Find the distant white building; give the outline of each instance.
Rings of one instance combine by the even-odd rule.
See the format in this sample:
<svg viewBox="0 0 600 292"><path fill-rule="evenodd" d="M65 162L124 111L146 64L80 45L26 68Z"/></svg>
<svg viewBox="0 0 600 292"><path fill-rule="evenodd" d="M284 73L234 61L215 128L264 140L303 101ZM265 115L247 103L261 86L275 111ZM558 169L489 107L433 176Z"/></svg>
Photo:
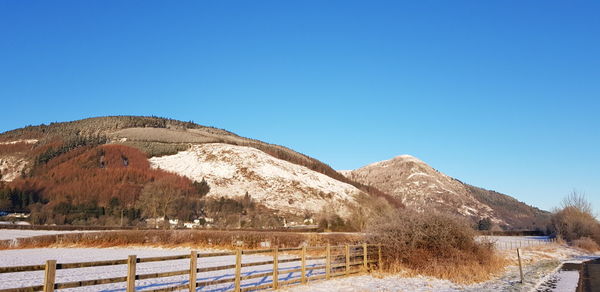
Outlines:
<svg viewBox="0 0 600 292"><path fill-rule="evenodd" d="M191 229L200 227L200 224L195 222L184 222L183 225L185 228ZM195 219L194 221L196 221Z"/></svg>
<svg viewBox="0 0 600 292"><path fill-rule="evenodd" d="M200 217L202 218L194 219L193 222L184 222L183 225L186 228L191 228L189 229L204 227L212 227L212 223L214 223L214 218L204 217Z"/></svg>
<svg viewBox="0 0 600 292"><path fill-rule="evenodd" d="M151 218L145 219L146 224L150 226L153 226L158 227L160 224L161 226L164 221L165 223L165 217L158 217L154 218Z"/></svg>
<svg viewBox="0 0 600 292"><path fill-rule="evenodd" d="M5 217L10 218L14 218L25 219L30 217L30 214L26 213L10 213L5 216Z"/></svg>

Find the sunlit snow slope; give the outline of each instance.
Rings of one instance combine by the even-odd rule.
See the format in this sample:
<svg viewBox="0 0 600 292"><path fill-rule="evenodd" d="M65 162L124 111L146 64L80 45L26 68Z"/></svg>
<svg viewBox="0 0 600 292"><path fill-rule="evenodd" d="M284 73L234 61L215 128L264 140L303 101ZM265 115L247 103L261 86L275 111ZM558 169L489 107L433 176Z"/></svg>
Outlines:
<svg viewBox="0 0 600 292"><path fill-rule="evenodd" d="M326 207L329 212L333 211L345 218L348 214L348 205L354 203L355 196L362 192L351 185L338 181L327 176L309 169L271 156L255 148L217 143L193 145L189 150L180 152L174 155L150 158L151 166L186 176L197 181L204 179L208 182L210 189L208 196L217 197L238 197L243 196L248 192L252 199L261 203L270 208L301 215L307 210L316 213Z"/></svg>

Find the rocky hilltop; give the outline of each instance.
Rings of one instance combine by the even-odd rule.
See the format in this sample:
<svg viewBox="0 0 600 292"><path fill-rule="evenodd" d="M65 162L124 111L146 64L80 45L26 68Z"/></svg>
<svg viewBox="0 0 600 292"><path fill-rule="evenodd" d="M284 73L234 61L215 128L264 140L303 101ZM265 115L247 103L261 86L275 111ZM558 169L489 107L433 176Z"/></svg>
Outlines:
<svg viewBox="0 0 600 292"><path fill-rule="evenodd" d="M452 213L470 218L475 221L488 217L493 223L506 228L544 229L548 218L548 213L520 202L513 198L499 193L471 186L438 171L419 159L409 155L401 155L389 160L373 163L355 170L348 170L340 172L350 179L376 188L402 201L406 205L421 211L434 210Z"/></svg>

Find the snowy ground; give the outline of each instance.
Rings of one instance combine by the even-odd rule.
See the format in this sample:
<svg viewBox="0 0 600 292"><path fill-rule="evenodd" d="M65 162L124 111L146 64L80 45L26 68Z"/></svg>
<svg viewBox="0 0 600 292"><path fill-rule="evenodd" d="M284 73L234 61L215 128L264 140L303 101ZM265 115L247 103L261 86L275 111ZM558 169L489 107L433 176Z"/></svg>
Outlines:
<svg viewBox="0 0 600 292"><path fill-rule="evenodd" d="M10 240L20 238L24 238L37 236L69 233L94 232L92 231L66 231L44 230L30 230L8 229L0 229L0 240Z"/></svg>
<svg viewBox="0 0 600 292"><path fill-rule="evenodd" d="M537 291L558 291L563 292L572 291L576 291L580 275L578 271L564 271L560 270L553 274L537 288Z"/></svg>
<svg viewBox="0 0 600 292"><path fill-rule="evenodd" d="M521 254L524 266L525 282L520 284L519 270L516 264L516 253L514 249L507 249L498 251L511 261L512 265L500 272L498 277L486 282L469 285L459 285L449 281L420 276L414 277L399 275L362 275L315 282L306 285L283 288L283 291L303 292L309 291L530 291L538 289L542 291L572 291L579 275L568 271L557 271L561 264L567 262L580 262L594 258L575 249L555 244L543 244L533 243L532 238L513 238L509 241L521 240L532 244L528 247L523 247ZM135 255L139 258L161 256L190 254L190 250L185 248L166 249L137 247L130 248L49 248L6 250L0 251L0 266L15 266L43 264L47 259L55 259L59 263L79 262L124 259L129 255ZM121 277L126 275L126 265L57 270L57 283L103 278ZM38 285L42 283L43 271L11 273L0 274L0 289ZM189 259L171 261L139 263L137 267L137 275L152 273L185 270L189 269ZM188 283L188 275L135 281L137 289L142 291L179 285ZM198 258L198 268L231 265L235 262L234 256ZM234 278L233 268L228 270L198 273L198 281L208 281ZM289 270L299 268L299 262L280 263L280 281L300 278L300 272L285 272ZM77 291L125 291L125 283L117 283L82 288ZM242 268L242 275L248 275L272 272L272 264ZM242 281L242 287L250 287L272 283L271 275L258 278ZM270 254L243 255L242 263L247 263L273 260ZM232 289L233 282L198 289L201 291L223 291ZM311 266L324 264L322 260L310 260L306 263ZM308 276L323 274L324 269L308 271ZM280 255L280 259L297 257L293 255ZM499 238L497 242L506 243L508 239ZM199 253L214 252L216 250L203 250ZM542 243L545 238L538 238Z"/></svg>
<svg viewBox="0 0 600 292"><path fill-rule="evenodd" d="M525 281L522 285L520 282L519 270L516 264L516 251L512 249L502 249L498 251L512 262L497 278L481 283L466 285L460 285L444 280L421 276L415 277L404 277L400 275L365 275L312 283L308 285L291 287L282 290L289 292L328 291L342 291L346 292L355 291L439 291L443 292L456 291L556 291L564 292L574 291L577 284L578 274L566 271L557 271L563 262L581 262L595 258L580 251L572 248L555 244L543 244L533 241L531 237L515 237L501 238L495 238L502 248L506 242L514 242L521 241L523 269ZM550 280L553 285L544 285ZM537 241L545 241L543 237ZM527 242L530 246L524 247Z"/></svg>
<svg viewBox="0 0 600 292"><path fill-rule="evenodd" d="M126 259L128 255L137 255L138 258L174 255L190 254L190 249L125 248L42 248L36 249L0 250L0 266L15 266L43 264L47 259L55 259L59 263L63 263ZM127 265L110 266L57 270L57 283L85 280L126 276ZM30 272L10 273L0 274L0 289L41 285L44 271ZM142 263L137 264L137 275L172 271L189 270L189 259L178 260ZM177 276L135 281L137 290L148 290L184 284L188 284L188 275ZM198 268L202 268L235 264L235 256L219 256L221 257L198 258ZM209 281L235 277L233 269L227 270L198 273L198 281ZM299 262L280 263L280 281L300 278L300 272L285 272L289 270L299 268ZM64 289L75 291L125 291L125 283L117 283L85 287L78 289ZM272 264L242 268L242 276L272 271ZM259 278L242 281L242 287L248 287L271 283L273 277L268 276ZM271 254L259 255L243 255L241 263L246 263L272 260ZM233 289L233 283L227 283L203 288L198 291L223 291ZM323 261L312 260L307 260L307 268L324 263ZM324 274L324 269L307 271L307 275ZM280 260L296 256L290 255L280 255ZM205 250L200 252L215 252Z"/></svg>

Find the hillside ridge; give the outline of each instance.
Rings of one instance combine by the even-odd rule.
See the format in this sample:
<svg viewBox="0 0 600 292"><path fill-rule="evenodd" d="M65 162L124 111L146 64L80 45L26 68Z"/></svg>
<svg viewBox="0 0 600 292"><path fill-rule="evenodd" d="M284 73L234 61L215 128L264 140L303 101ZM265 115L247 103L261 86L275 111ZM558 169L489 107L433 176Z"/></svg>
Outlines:
<svg viewBox="0 0 600 292"><path fill-rule="evenodd" d="M423 211L431 208L477 220L488 217L496 224L505 228L542 228L547 214L543 211L526 205L509 196L469 185L438 171L414 156L403 154L388 160L375 162L355 170L338 172L325 163L286 147L240 136L226 130L166 118L142 116L111 116L84 119L76 121L29 126L0 133L0 189L4 188L4 196L22 197L24 201L9 203L16 209L26 209L30 203L43 204L48 197L58 201L43 206L48 209L61 202L67 203L68 208L87 208L85 204L95 204L98 214L104 213L97 208L107 208L112 200L127 201L130 209L145 188L157 177L170 180L157 187L176 188L181 193L215 199L219 197L234 199L252 192L257 204L269 208L280 209L299 215L303 212L313 213L327 205L334 206L339 215L348 216L348 208L360 194L384 199L389 204L398 208L408 206ZM113 189L124 189L129 196L104 194L97 199L90 193L90 201L73 199L86 192L71 176L77 176L77 172L70 172L59 163L69 163L74 170L83 167L81 171L104 167L106 157L103 153L121 153L111 159L127 164L128 155L135 155L138 162L144 154L148 166L135 171L125 169L111 170L112 174L103 178ZM224 175L207 171L205 167L215 162L228 163L235 175ZM56 179L73 182L68 188L81 188L80 195L70 189L68 197L60 197L61 189ZM186 166L180 158L186 155L196 158L187 161L197 167ZM149 167L172 172L175 177L151 171ZM277 174L264 172L265 166L277 170ZM35 193L35 202L24 198ZM298 205L300 201L314 202L304 206ZM122 148L106 148L105 145L116 145ZM0 206L8 204L0 198ZM120 176L124 183L117 186ZM278 193L281 197L273 197L273 193ZM75 161L73 155L81 155ZM259 162L247 164L254 159ZM103 173L100 169L93 172Z"/></svg>
<svg viewBox="0 0 600 292"><path fill-rule="evenodd" d="M405 154L385 160L372 163L354 170L347 170L340 172L352 180L375 187L399 199L406 205L421 211L433 209L440 211L452 213L470 218L475 222L484 218L489 218L493 223L506 229L522 228L527 229L545 229L548 218L548 212L530 206L507 195L466 184L435 169L416 157Z"/></svg>
<svg viewBox="0 0 600 292"><path fill-rule="evenodd" d="M187 122L155 117L114 116L93 118L69 122L25 127L0 134L0 210L30 212L36 223L69 224L76 222L81 224L114 222L119 213L126 214L128 224L143 224L138 221L161 217L173 217L183 220L213 216L220 218L219 226L229 227L239 225L245 220L255 227L276 226L304 218L311 218L327 209L334 226L339 227L357 205L356 198L364 196L384 197L393 206L402 206L399 202L372 187L362 185L345 178L323 162L285 147L239 136L228 131ZM146 206L169 205L159 212ZM156 198L153 194L164 194L162 198ZM230 173L221 173L222 169L228 169Z"/></svg>
<svg viewBox="0 0 600 292"><path fill-rule="evenodd" d="M7 131L0 134L0 142L9 142L21 139L34 139L38 140L29 153L29 159L25 159L22 155L16 155L20 159L10 158L18 162L20 168L17 173L28 172L32 166L38 162L44 162L56 155L83 145L96 145L108 143L121 144L137 148L144 152L150 157L176 154L177 152L187 150L191 144L202 143L223 143L241 146L248 146L262 151L276 158L306 167L312 170L326 175L336 180L351 184L362 191L377 197L383 197L391 204L401 208L402 204L389 195L373 187L366 186L348 179L323 162L286 147L240 136L229 131L213 127L200 125L193 122L185 122L172 119L153 116L107 116L105 117L96 117L67 122L52 123L48 125L28 126L18 129ZM46 148L55 149L54 153L45 153ZM178 140L168 139L174 137ZM9 177L15 177L14 173Z"/></svg>

